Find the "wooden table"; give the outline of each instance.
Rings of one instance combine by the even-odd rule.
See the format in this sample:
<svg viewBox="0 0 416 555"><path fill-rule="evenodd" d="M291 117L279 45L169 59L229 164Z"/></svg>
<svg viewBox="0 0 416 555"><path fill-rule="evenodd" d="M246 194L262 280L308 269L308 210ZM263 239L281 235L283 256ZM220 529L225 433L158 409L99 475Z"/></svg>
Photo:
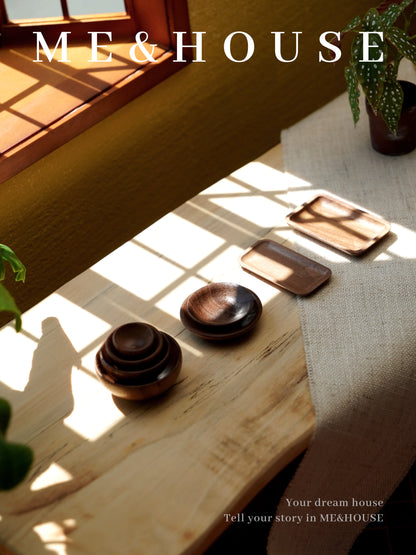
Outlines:
<svg viewBox="0 0 416 555"><path fill-rule="evenodd" d="M8 439L30 444L36 456L29 478L14 491L0 494L0 538L17 553L35 555L47 549L60 554L158 554L200 553L226 528L225 514L238 512L280 470L306 448L311 439L315 422L308 385L302 339L295 297L273 287L240 270L239 254L264 235L285 243L291 235L284 222L287 207L280 146L217 183L165 217L23 315L23 331L18 335L10 325L0 331L0 347L2 355L0 394L11 402L14 411ZM123 322L146 321L176 337L182 348L184 363L176 385L163 398L139 404L114 399L95 378L94 355L109 332ZM263 303L263 315L252 334L230 343L209 342L196 337L184 328L179 318L179 306L189 293L210 281L236 281L256 291Z"/></svg>

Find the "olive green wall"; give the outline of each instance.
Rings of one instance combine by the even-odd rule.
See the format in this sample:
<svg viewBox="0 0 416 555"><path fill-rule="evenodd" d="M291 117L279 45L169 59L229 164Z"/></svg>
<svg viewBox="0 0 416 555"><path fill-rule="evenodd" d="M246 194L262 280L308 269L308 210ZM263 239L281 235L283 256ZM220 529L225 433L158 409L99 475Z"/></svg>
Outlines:
<svg viewBox="0 0 416 555"><path fill-rule="evenodd" d="M188 0L192 31L204 31L204 63L193 63L156 87L0 186L0 241L10 245L28 266L27 283L11 288L22 308L27 308L185 200L277 143L281 130L325 103L344 89L342 61L336 64L318 64L319 36L322 31L339 30L357 13L362 13L372 2L359 0L342 3L325 0L312 1L266 0L225 2L218 0ZM253 37L256 47L253 57L245 63L233 63L224 56L223 45L225 37L235 31L245 31ZM291 63L278 62L274 55L272 31L302 31L298 61ZM287 58L294 52L287 50Z"/></svg>

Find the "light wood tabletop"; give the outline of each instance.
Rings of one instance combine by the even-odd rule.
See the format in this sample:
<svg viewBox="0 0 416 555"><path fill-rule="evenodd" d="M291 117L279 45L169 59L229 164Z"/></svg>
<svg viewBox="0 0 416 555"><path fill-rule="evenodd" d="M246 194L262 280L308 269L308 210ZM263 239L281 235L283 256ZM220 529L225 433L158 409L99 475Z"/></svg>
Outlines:
<svg viewBox="0 0 416 555"><path fill-rule="evenodd" d="M309 390L301 331L295 296L269 285L240 269L239 255L259 238L268 237L287 245L291 238L283 217L290 211L285 199L285 176L282 170L281 150L279 145L179 207L23 315L23 330L18 335L10 324L0 331L0 396L9 400L14 408L8 439L30 444L36 457L29 478L15 490L0 494L0 539L15 552L27 555L52 552L65 555L105 553L118 555L200 553L227 527L225 514L236 513L277 473L306 448L312 437L315 421ZM183 352L183 367L174 387L162 397L141 403L118 400L97 380L94 369L95 354L113 328L130 321L146 321L176 338ZM178 315L183 300L193 291L212 281L233 281L249 287L263 303L263 315L251 333L228 343L199 339L184 327Z"/></svg>

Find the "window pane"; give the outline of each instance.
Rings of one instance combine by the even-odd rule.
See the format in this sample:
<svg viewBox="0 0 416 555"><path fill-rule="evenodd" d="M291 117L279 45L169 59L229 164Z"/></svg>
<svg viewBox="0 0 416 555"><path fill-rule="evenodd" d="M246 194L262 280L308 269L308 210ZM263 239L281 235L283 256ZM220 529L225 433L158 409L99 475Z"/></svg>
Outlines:
<svg viewBox="0 0 416 555"><path fill-rule="evenodd" d="M5 2L9 20L40 18L53 17L62 17L61 0L6 0Z"/></svg>
<svg viewBox="0 0 416 555"><path fill-rule="evenodd" d="M73 16L96 14L119 13L126 13L124 0L67 0L69 14Z"/></svg>

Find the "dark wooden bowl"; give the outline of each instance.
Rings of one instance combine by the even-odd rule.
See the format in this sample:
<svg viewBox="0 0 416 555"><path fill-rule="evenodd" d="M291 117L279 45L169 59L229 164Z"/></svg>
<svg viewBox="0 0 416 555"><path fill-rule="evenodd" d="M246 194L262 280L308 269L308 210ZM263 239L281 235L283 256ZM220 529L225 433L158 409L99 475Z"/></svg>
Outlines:
<svg viewBox="0 0 416 555"><path fill-rule="evenodd" d="M212 283L197 290L188 297L186 306L189 317L194 320L197 325L219 327L235 325L242 321L251 313L257 310L257 303L252 291L240 285L232 283Z"/></svg>
<svg viewBox="0 0 416 555"><path fill-rule="evenodd" d="M166 334L170 347L170 355L166 365L153 380L146 383L130 383L128 384L116 382L113 377L108 375L101 363L97 352L96 361L96 374L103 385L116 397L122 398L127 400L142 401L161 395L174 385L181 369L182 363L182 353L179 345L174 338Z"/></svg>
<svg viewBox="0 0 416 555"><path fill-rule="evenodd" d="M130 360L127 366L118 363L113 359L108 357L106 349L106 342L102 347L97 354L98 359L101 366L105 371L107 375L111 377L118 382L129 383L133 381L138 381L143 384L157 378L156 377L167 364L171 355L171 345L167 334L161 333L162 341L162 347L155 357L147 357L145 360L147 364L143 364L142 360L137 365L132 365Z"/></svg>
<svg viewBox="0 0 416 555"><path fill-rule="evenodd" d="M136 356L137 358L129 358L123 355L119 350L115 348L113 341L113 333L108 337L102 347L103 356L109 364L121 369L134 371L151 367L164 357L166 349L166 342L163 337L163 334L154 328L156 332L155 339L152 344L152 350L149 351L148 349L137 352ZM133 350L130 351L129 356L133 357Z"/></svg>
<svg viewBox="0 0 416 555"><path fill-rule="evenodd" d="M152 325L142 322L132 322L123 325L114 330L108 338L107 342L115 355L125 360L136 360L145 358L153 353L157 348L160 343L160 332Z"/></svg>
<svg viewBox="0 0 416 555"><path fill-rule="evenodd" d="M192 316L189 310L191 295L183 302L180 311L180 318L183 324L189 331L202 338L212 340L224 340L233 339L249 332L256 324L262 313L262 303L256 294L250 290L239 285L226 283L221 285L226 286L231 289L231 285L235 290L237 287L242 297L233 297L236 298L245 298L245 307L242 318L231 317L228 324L219 324L215 325L202 323ZM220 317L223 321L227 319ZM248 298L252 299L249 302Z"/></svg>

